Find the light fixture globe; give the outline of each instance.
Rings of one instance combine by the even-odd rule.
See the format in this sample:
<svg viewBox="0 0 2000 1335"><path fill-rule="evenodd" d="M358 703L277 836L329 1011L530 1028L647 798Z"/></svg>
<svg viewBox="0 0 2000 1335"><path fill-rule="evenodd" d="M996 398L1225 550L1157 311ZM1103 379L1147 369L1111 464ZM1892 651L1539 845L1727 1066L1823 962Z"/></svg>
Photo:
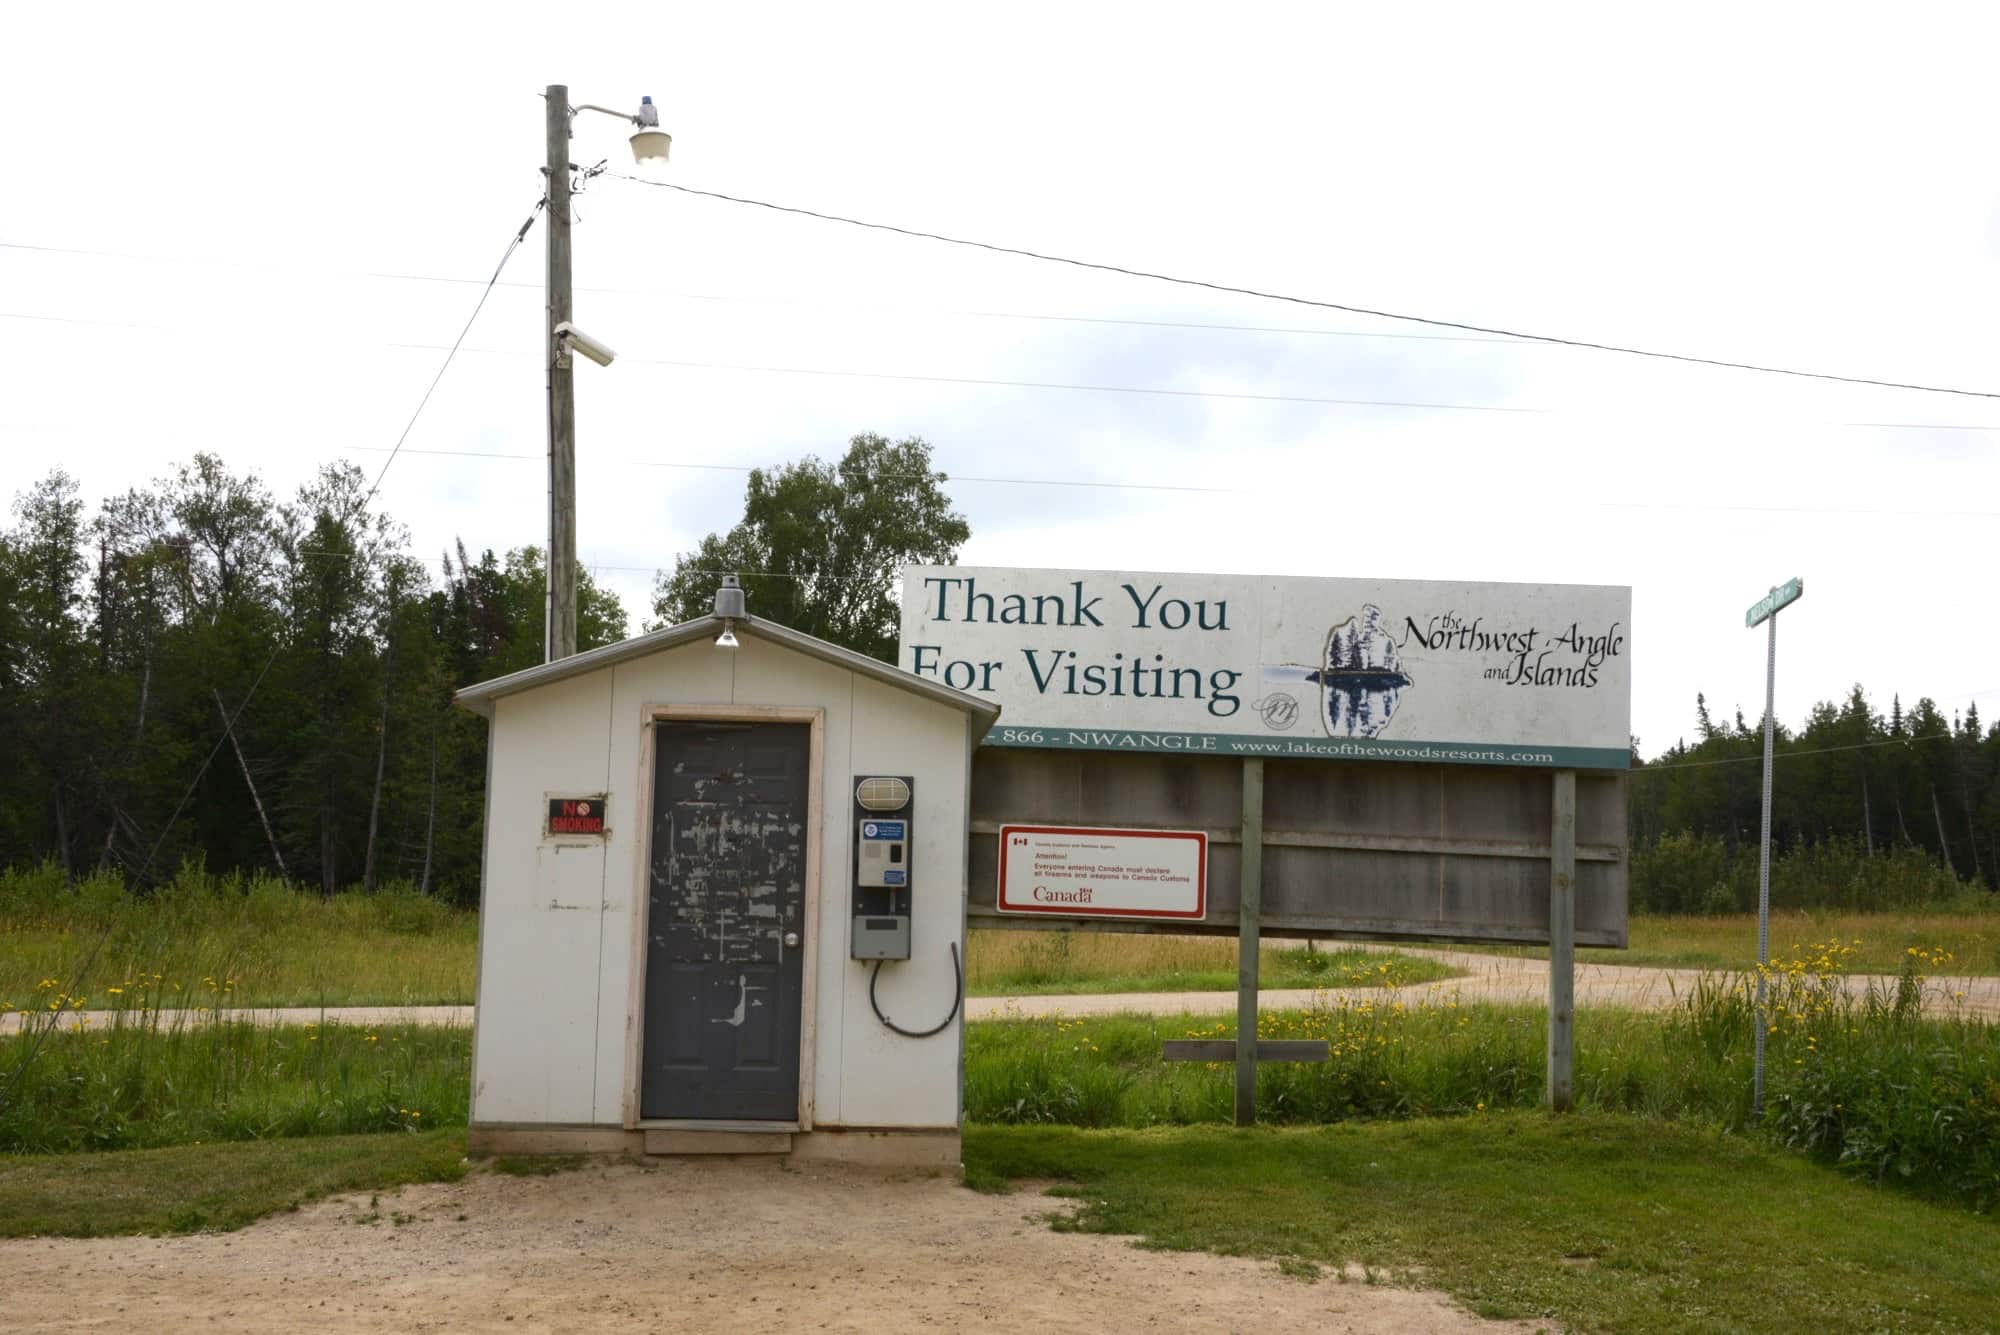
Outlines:
<svg viewBox="0 0 2000 1335"><path fill-rule="evenodd" d="M664 163L668 161L672 135L655 127L641 128L629 138L636 164L644 165L650 162Z"/></svg>
<svg viewBox="0 0 2000 1335"><path fill-rule="evenodd" d="M724 574L713 600L713 615L722 620L722 630L713 643L719 648L732 649L738 647L738 641L733 632L734 622L747 616L745 591L741 588L739 578L733 574Z"/></svg>

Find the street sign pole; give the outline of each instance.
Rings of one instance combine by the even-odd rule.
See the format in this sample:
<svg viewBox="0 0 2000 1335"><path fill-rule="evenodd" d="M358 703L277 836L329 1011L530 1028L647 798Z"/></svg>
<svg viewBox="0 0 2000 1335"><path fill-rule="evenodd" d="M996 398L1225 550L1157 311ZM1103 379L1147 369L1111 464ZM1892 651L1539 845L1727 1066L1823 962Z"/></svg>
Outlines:
<svg viewBox="0 0 2000 1335"><path fill-rule="evenodd" d="M1769 944L1769 879L1770 875L1774 732L1775 653L1778 618L1775 611L1768 619L1767 686L1764 723L1758 906L1757 981L1753 1091L1753 1117L1761 1118L1764 1102L1766 1039L1769 1026L1767 1007Z"/></svg>
<svg viewBox="0 0 2000 1335"><path fill-rule="evenodd" d="M1769 948L1769 889L1772 831L1773 764L1775 729L1775 661L1778 612L1803 595L1803 580L1796 578L1774 589L1746 612L1746 626L1754 628L1760 621L1768 621L1766 705L1764 717L1758 910L1757 972L1753 1072L1753 1117L1761 1118L1764 1103L1766 1040L1769 1023L1767 1007Z"/></svg>

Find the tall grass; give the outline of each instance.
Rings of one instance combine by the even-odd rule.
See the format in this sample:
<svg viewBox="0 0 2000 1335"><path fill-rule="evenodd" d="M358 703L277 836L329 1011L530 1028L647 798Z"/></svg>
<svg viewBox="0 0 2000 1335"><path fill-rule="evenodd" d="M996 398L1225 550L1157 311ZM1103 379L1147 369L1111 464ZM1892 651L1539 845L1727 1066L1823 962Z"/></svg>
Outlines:
<svg viewBox="0 0 2000 1335"><path fill-rule="evenodd" d="M399 884L368 895L354 892L323 898L266 876L212 875L192 865L143 896L132 893L117 875L105 872L68 886L54 867L0 871L0 1003L25 1010L45 1003L50 982L93 1007L110 1003L110 988L149 986L170 996L251 1005L458 1004L472 1001L477 918Z"/></svg>
<svg viewBox="0 0 2000 1335"><path fill-rule="evenodd" d="M1848 948L1837 966L1848 973L1896 974L1904 965L1912 948L1930 957L1942 952L1950 957L1935 967L1936 974L2000 975L2000 904L1976 899L1939 907L1875 912L1810 909L1777 910L1770 918L1770 949L1777 959L1793 954L1812 954L1832 942ZM1724 915L1635 915L1630 919L1628 948L1578 947L1577 958L1582 963L1685 968L1730 971L1754 968L1758 930L1756 914ZM1546 946L1465 944L1455 948L1487 954L1548 958Z"/></svg>
<svg viewBox="0 0 2000 1335"><path fill-rule="evenodd" d="M1985 1209L2000 1203L2000 1029L1955 1019L1922 1017L1920 960L1894 986L1855 998L1841 989L1833 971L1794 959L1771 973L1766 1117L1752 1119L1753 979L1712 974L1664 1014L1592 1009L1578 1014L1574 1085L1579 1106L1759 1132L1856 1173ZM1546 1015L1540 1008L1461 1005L1446 984L1413 995L1342 1001L1260 1017L1259 1037L1326 1039L1332 1055L1325 1063L1270 1063L1259 1067L1259 1116L1282 1124L1485 1113L1538 1107L1543 1095ZM1233 1085L1225 1068L1161 1061L1163 1040L1228 1036L1233 1026L1204 1019L1116 1016L1074 1020L1008 1019L967 1027L965 1104L970 1121L1131 1127L1223 1121L1232 1115Z"/></svg>
<svg viewBox="0 0 2000 1335"><path fill-rule="evenodd" d="M0 1153L49 1153L463 1126L468 1113L470 1034L466 1028L405 1026L375 1028L343 1025L261 1026L230 1019L213 1021L188 1011L158 1013L134 1007L96 1025L75 1018L57 1021L57 1032L0 1040Z"/></svg>
<svg viewBox="0 0 2000 1335"><path fill-rule="evenodd" d="M965 960L967 989L971 995L1228 990L1236 988L1238 944L1233 937L1050 930L1012 930L980 927L968 935ZM1260 983L1263 988L1394 987L1451 977L1454 971L1434 960L1402 954L1346 948L1326 949L1271 945L1260 951Z"/></svg>
<svg viewBox="0 0 2000 1335"><path fill-rule="evenodd" d="M1960 880L1951 870L1920 848L1893 847L1871 853L1859 840L1836 838L1797 845L1773 858L1770 901L1775 909L1902 910L1939 905L1992 906L2000 900L1973 882ZM1655 846L1633 850L1630 866L1630 902L1634 912L1658 914L1726 914L1752 912L1757 905L1759 853L1754 845L1731 847L1719 838L1686 832L1665 836Z"/></svg>

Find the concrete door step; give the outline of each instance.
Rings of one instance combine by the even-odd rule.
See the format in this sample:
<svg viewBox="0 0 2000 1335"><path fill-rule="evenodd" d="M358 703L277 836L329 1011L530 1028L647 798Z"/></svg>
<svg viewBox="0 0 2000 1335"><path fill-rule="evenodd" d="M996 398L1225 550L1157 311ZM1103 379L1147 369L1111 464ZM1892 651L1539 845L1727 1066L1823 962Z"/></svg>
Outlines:
<svg viewBox="0 0 2000 1335"><path fill-rule="evenodd" d="M793 1147L793 1134L786 1132L662 1129L646 1129L644 1133L645 1151L648 1155L747 1154L789 1154Z"/></svg>

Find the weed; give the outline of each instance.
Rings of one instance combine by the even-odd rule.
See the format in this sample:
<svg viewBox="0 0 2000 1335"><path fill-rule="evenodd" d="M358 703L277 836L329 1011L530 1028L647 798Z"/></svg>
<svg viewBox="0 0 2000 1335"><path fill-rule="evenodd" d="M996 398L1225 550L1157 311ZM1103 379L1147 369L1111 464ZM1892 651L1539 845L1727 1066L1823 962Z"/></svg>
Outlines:
<svg viewBox="0 0 2000 1335"><path fill-rule="evenodd" d="M967 1163L962 1165L961 1184L974 1191L989 1194L1008 1194L1012 1189L1012 1184L1005 1178L975 1164Z"/></svg>
<svg viewBox="0 0 2000 1335"><path fill-rule="evenodd" d="M494 1172L517 1177L547 1176L574 1171L588 1163L588 1156L579 1154L565 1155L546 1155L498 1156L491 1160L490 1166Z"/></svg>

